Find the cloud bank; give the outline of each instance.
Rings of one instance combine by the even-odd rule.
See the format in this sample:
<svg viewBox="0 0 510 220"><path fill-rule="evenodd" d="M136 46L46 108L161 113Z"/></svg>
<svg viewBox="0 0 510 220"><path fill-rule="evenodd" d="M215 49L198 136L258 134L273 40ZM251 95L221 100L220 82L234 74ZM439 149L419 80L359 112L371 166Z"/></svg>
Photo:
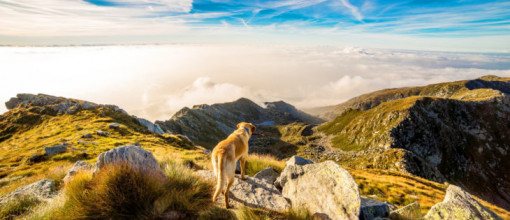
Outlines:
<svg viewBox="0 0 510 220"><path fill-rule="evenodd" d="M447 81L470 79L490 74L501 76L510 77L510 54L453 53L441 52L371 49L350 47L256 46L194 45L162 45L158 46L54 47L0 47L0 100L6 101L18 93L43 93L60 96L82 99L104 104L116 104L133 114L153 120L164 120L169 118L177 111L185 106L190 107L197 104L208 104L233 101L241 97L249 98L256 102L284 100L301 108L306 108L338 104L350 98L379 89L422 85ZM5 111L5 106L1 105L0 112Z"/></svg>

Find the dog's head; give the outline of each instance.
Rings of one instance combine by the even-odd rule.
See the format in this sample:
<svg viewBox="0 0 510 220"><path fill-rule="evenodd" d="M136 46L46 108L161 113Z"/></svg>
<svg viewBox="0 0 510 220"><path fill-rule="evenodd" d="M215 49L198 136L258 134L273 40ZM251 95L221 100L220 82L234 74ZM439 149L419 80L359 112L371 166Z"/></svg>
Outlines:
<svg viewBox="0 0 510 220"><path fill-rule="evenodd" d="M242 122L237 124L237 128L244 127L249 129L251 134L250 135L254 133L256 129L256 128L252 123Z"/></svg>

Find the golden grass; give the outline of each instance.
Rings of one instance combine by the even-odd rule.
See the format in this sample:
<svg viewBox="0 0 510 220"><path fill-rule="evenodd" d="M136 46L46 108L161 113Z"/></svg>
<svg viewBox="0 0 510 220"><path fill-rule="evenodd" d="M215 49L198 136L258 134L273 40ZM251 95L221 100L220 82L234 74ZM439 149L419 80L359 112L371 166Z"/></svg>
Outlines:
<svg viewBox="0 0 510 220"><path fill-rule="evenodd" d="M243 206L236 210L237 219L242 220L308 220L312 219L311 215L308 211L303 209L299 210L290 209L286 211L280 212L268 210L258 208L254 208Z"/></svg>
<svg viewBox="0 0 510 220"><path fill-rule="evenodd" d="M446 188L446 185L427 180L422 178L397 172L374 169L364 169L362 170L346 168L352 175L359 186L361 195L369 197L377 196L375 198L381 201L387 201L395 205L400 208L413 202L418 201L420 205L422 214L425 215L430 209L434 205L444 200ZM491 210L504 219L510 219L510 212L491 204L476 197L473 197L483 205Z"/></svg>
<svg viewBox="0 0 510 220"><path fill-rule="evenodd" d="M26 195L15 199L12 199L5 203L0 206L0 219L12 219L16 218L16 217L24 214L40 203L42 202L37 198L33 196Z"/></svg>
<svg viewBox="0 0 510 220"><path fill-rule="evenodd" d="M246 174L250 176L252 176L262 170L270 167L274 169L278 172L278 173L282 171L285 166L285 161L281 160L277 160L275 156L269 155L253 154L249 154L247 158L246 167Z"/></svg>

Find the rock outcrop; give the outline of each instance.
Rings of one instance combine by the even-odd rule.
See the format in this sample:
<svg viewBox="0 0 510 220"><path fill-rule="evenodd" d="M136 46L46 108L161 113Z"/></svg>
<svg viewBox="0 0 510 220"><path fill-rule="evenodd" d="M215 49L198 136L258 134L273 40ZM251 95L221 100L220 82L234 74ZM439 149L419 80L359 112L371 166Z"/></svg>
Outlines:
<svg viewBox="0 0 510 220"><path fill-rule="evenodd" d="M100 169L109 164L124 164L139 168L145 171L155 172L155 174L164 176L163 172L159 164L155 158L152 153L144 149L139 145L129 145L118 147L108 151L102 153L98 156L94 171L96 174Z"/></svg>
<svg viewBox="0 0 510 220"><path fill-rule="evenodd" d="M66 174L67 175L63 178L63 182L65 183L69 182L72 178L74 176L80 171L83 170L88 170L92 168L90 165L83 161L77 161L73 166Z"/></svg>
<svg viewBox="0 0 510 220"><path fill-rule="evenodd" d="M386 203L373 199L366 197L361 196L360 220L371 220L377 218L377 217L381 218L385 218L389 216L389 212L390 212L388 205Z"/></svg>
<svg viewBox="0 0 510 220"><path fill-rule="evenodd" d="M470 194L463 190L459 187L454 185L450 185L447 189L446 194L444 201L433 206L426 216L424 216L424 220L452 220L461 219L468 220L483 219L487 220L496 219L501 219L501 218L485 207L476 201Z"/></svg>
<svg viewBox="0 0 510 220"><path fill-rule="evenodd" d="M60 144L49 147L44 147L45 155L50 156L50 157L55 155L58 154L65 152L67 149L67 145L70 145L67 143L62 143L64 144Z"/></svg>
<svg viewBox="0 0 510 220"><path fill-rule="evenodd" d="M56 195L55 194L55 184L53 180L47 179L43 179L45 180L38 181L34 183L24 186L18 188L14 191L4 196L0 197L0 204L4 203L11 199L15 199L24 196L33 196L38 199L45 200L51 198Z"/></svg>
<svg viewBox="0 0 510 220"><path fill-rule="evenodd" d="M321 213L327 215L333 220L340 219L358 219L360 212L360 205L361 201L358 187L352 176L348 172L333 161L328 161L317 164L297 165L290 165L285 168L286 172L282 172L281 176L279 177L282 188L282 195L291 201L292 207L297 208L304 208L308 210L312 213Z"/></svg>
<svg viewBox="0 0 510 220"><path fill-rule="evenodd" d="M240 204L252 207L261 208L278 211L284 211L290 208L290 204L272 184L260 179L249 177L245 180L242 180L236 177L235 180L230 189L230 201L234 204ZM200 170L195 173L207 181L210 181L216 184L216 179L213 171L205 170ZM224 204L223 196L219 197L218 204Z"/></svg>

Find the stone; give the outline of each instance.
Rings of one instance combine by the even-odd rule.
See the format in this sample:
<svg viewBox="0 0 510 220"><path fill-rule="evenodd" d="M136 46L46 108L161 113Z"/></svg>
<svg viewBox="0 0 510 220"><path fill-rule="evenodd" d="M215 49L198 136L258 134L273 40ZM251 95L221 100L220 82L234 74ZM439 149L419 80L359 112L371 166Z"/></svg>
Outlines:
<svg viewBox="0 0 510 220"><path fill-rule="evenodd" d="M120 124L118 123L111 123L113 124L109 124L108 127L112 129L115 129L120 127Z"/></svg>
<svg viewBox="0 0 510 220"><path fill-rule="evenodd" d="M15 199L20 197L23 196L33 196L39 199L44 200L51 198L56 195L55 194L55 185L54 180L48 179L44 179L25 186L20 187L8 194L1 197L0 198L0 204L4 203L11 199Z"/></svg>
<svg viewBox="0 0 510 220"><path fill-rule="evenodd" d="M298 166L309 164L313 164L313 161L297 156L293 156L286 162L286 166L279 177L275 180L274 185L278 188L280 189L284 187L282 186L285 185L286 180L284 177L288 176L285 174L288 172L287 167L290 167L294 165L300 165Z"/></svg>
<svg viewBox="0 0 510 220"><path fill-rule="evenodd" d="M274 169L270 167L271 168L267 168L261 171L260 171L253 176L255 178L260 179L272 184L273 183L274 183L276 179L277 179L279 175Z"/></svg>
<svg viewBox="0 0 510 220"><path fill-rule="evenodd" d="M401 208L390 212L390 219L395 220L409 220L420 219L423 217L421 213L421 209L419 204L417 201Z"/></svg>
<svg viewBox="0 0 510 220"><path fill-rule="evenodd" d="M145 171L154 172L158 175L164 175L164 174L159 164L155 158L152 153L142 148L141 146L135 144L133 145L128 145L117 147L111 150L102 153L98 156L95 168L93 173L96 173L102 168L106 165L111 164L117 164L124 163L131 166L139 168Z"/></svg>
<svg viewBox="0 0 510 220"><path fill-rule="evenodd" d="M60 145L56 145L49 147L45 147L44 150L46 155L51 157L52 156L65 152L67 149L66 144L58 144Z"/></svg>
<svg viewBox="0 0 510 220"><path fill-rule="evenodd" d="M105 136L109 136L111 134L109 132L105 132L101 130L97 130L96 133L97 135L107 137Z"/></svg>
<svg viewBox="0 0 510 220"><path fill-rule="evenodd" d="M63 180L64 183L66 183L70 181L72 177L78 173L78 172L82 170L86 170L91 169L91 166L85 162L83 161L77 161L73 166L67 173Z"/></svg>
<svg viewBox="0 0 510 220"><path fill-rule="evenodd" d="M390 213L389 207L383 202L370 198L361 196L360 220L369 220L373 219L377 217L384 218L389 216L389 211Z"/></svg>
<svg viewBox="0 0 510 220"><path fill-rule="evenodd" d="M81 138L89 139L93 137L94 136L90 133L87 134L83 135L82 134Z"/></svg>
<svg viewBox="0 0 510 220"><path fill-rule="evenodd" d="M468 220L483 219L487 220L494 219L502 219L494 213L479 203L468 193L459 187L454 185L450 185L447 189L445 199L441 203L435 204L423 218L425 220L430 220L443 219L447 220L460 219Z"/></svg>
<svg viewBox="0 0 510 220"><path fill-rule="evenodd" d="M322 213L328 215L332 220L349 219L359 219L361 201L358 186L348 171L344 169L339 165L332 161L327 161L318 164L296 165L290 165L286 167L280 176L282 189L282 195L290 200L294 208L298 207L306 209L313 213Z"/></svg>
<svg viewBox="0 0 510 220"><path fill-rule="evenodd" d="M233 204L245 205L251 207L260 208L278 211L284 211L290 208L290 204L273 185L257 178L247 177L246 180L242 180L236 177L229 191L230 201ZM204 180L216 183L216 179L213 171L204 170L194 172ZM217 202L220 204L224 204L224 197L220 196Z"/></svg>

